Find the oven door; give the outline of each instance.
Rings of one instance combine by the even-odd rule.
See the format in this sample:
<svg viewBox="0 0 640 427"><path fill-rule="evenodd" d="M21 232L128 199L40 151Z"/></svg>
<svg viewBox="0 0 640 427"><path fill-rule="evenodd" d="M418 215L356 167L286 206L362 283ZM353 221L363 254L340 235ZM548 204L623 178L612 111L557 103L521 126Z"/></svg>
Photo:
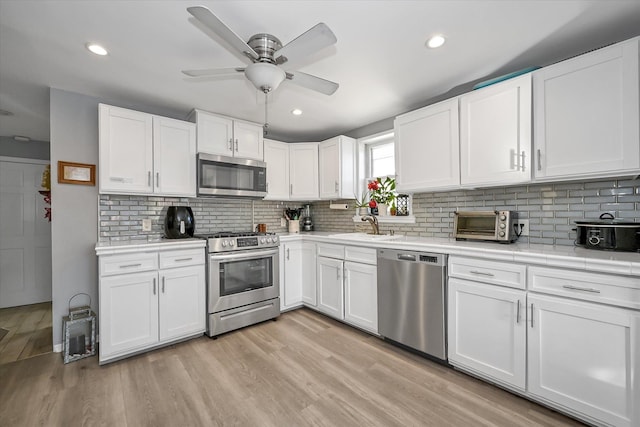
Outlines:
<svg viewBox="0 0 640 427"><path fill-rule="evenodd" d="M279 248L262 250L249 250L232 253L210 254L209 261L208 312L213 313L279 297Z"/></svg>

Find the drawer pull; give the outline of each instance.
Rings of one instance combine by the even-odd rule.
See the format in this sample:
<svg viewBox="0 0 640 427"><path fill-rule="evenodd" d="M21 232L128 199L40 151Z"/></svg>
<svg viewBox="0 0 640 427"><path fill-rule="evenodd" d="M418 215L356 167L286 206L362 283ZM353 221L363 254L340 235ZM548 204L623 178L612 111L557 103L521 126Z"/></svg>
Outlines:
<svg viewBox="0 0 640 427"><path fill-rule="evenodd" d="M179 262L190 261L194 258L190 257L188 258L183 258L177 259L174 261Z"/></svg>
<svg viewBox="0 0 640 427"><path fill-rule="evenodd" d="M519 324L520 318L520 300L517 300L517 304L516 319L516 323Z"/></svg>
<svg viewBox="0 0 640 427"><path fill-rule="evenodd" d="M470 273L473 274L485 276L490 277L494 277L494 274L492 273L485 272L472 270Z"/></svg>
<svg viewBox="0 0 640 427"><path fill-rule="evenodd" d="M569 285L563 285L563 288L571 290L575 290L580 291L595 293L600 293L601 291L597 289L591 288L587 288L577 287Z"/></svg>
<svg viewBox="0 0 640 427"><path fill-rule="evenodd" d="M138 264L134 264L122 265L118 267L120 268L128 268L139 267L143 265L140 263L136 263Z"/></svg>

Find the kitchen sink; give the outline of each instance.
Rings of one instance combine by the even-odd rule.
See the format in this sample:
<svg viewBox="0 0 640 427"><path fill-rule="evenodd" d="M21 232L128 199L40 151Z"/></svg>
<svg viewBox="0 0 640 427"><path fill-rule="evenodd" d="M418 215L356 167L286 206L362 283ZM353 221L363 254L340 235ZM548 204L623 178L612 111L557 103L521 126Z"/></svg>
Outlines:
<svg viewBox="0 0 640 427"><path fill-rule="evenodd" d="M405 236L400 235L396 235L384 234L377 235L365 233L342 233L338 234L333 234L328 237L333 237L347 239L362 241L383 241L400 239Z"/></svg>

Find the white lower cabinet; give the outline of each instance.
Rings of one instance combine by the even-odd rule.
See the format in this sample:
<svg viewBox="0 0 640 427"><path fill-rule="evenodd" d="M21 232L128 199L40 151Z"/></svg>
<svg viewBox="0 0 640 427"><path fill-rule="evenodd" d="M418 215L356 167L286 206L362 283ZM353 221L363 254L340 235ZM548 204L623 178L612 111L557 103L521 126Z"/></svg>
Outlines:
<svg viewBox="0 0 640 427"><path fill-rule="evenodd" d="M586 415L601 422L616 426L640 426L640 380L637 375L640 370L640 317L637 312L619 308L549 296L529 294L528 302L529 320L529 342L528 354L529 392L546 400Z"/></svg>
<svg viewBox="0 0 640 427"><path fill-rule="evenodd" d="M201 334L205 331L206 310L205 305L205 265L204 248L103 255L99 256L100 275L99 292L100 333L99 358L101 364L122 358L142 351Z"/></svg>
<svg viewBox="0 0 640 427"><path fill-rule="evenodd" d="M288 242L280 245L280 300L281 310L285 310L301 306L303 303L315 307L316 303L316 273L315 244L310 242Z"/></svg>
<svg viewBox="0 0 640 427"><path fill-rule="evenodd" d="M317 271L317 309L330 316L373 333L378 333L377 281L376 249L326 244L318 244Z"/></svg>
<svg viewBox="0 0 640 427"><path fill-rule="evenodd" d="M450 362L455 365L461 365L475 371L488 375L501 383L524 391L526 384L526 322L525 311L526 291L511 289L451 278L448 285L449 292L448 307L449 312L448 335L448 350Z"/></svg>

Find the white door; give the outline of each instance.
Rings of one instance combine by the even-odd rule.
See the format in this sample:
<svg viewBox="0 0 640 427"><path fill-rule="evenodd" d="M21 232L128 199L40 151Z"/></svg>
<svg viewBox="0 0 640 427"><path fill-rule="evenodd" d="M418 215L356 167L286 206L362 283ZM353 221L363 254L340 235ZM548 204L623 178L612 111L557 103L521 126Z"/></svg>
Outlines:
<svg viewBox="0 0 640 427"><path fill-rule="evenodd" d="M638 352L640 345L640 317L637 312L597 304L539 295L530 294L528 298L529 329L528 358L529 391L536 395L599 420L608 425L623 426L638 426L640 421L634 413L634 405L638 405L638 382L636 378L640 369L640 356Z"/></svg>
<svg viewBox="0 0 640 427"><path fill-rule="evenodd" d="M289 155L289 145L283 142L268 140L264 140L264 160L267 164L266 172L267 180L267 195L264 200L288 200L290 188L289 185L289 166L290 162Z"/></svg>
<svg viewBox="0 0 640 427"><path fill-rule="evenodd" d="M509 183L528 182L531 178L531 136L532 132L531 113L532 108L531 93L531 74L527 74L471 92L460 97L460 182L464 186L487 185L504 185Z"/></svg>
<svg viewBox="0 0 640 427"><path fill-rule="evenodd" d="M234 141L234 156L237 157L256 160L263 161L263 127L254 123L238 121L234 121L233 125Z"/></svg>
<svg viewBox="0 0 640 427"><path fill-rule="evenodd" d="M344 319L343 276L343 261L335 259L322 257L317 257L317 284L318 288L317 305L318 310L338 319Z"/></svg>
<svg viewBox="0 0 640 427"><path fill-rule="evenodd" d="M340 193L340 153L339 138L338 137L319 143L319 197L322 199L328 199L337 198Z"/></svg>
<svg viewBox="0 0 640 427"><path fill-rule="evenodd" d="M196 193L196 129L193 123L163 117L153 116L154 152L154 186L155 192L164 195L170 195L190 197L195 197Z"/></svg>
<svg viewBox="0 0 640 427"><path fill-rule="evenodd" d="M318 143L296 143L290 145L290 200L317 200L319 196L318 175Z"/></svg>
<svg viewBox="0 0 640 427"><path fill-rule="evenodd" d="M233 135L233 121L227 118L218 116L206 112L196 111L197 141L197 151L199 152L217 155L232 156L234 152Z"/></svg>
<svg viewBox="0 0 640 427"><path fill-rule="evenodd" d="M344 319L349 322L364 329L377 333L378 329L377 284L377 269L376 265L372 265L349 262L344 262L344 292L345 296Z"/></svg>
<svg viewBox="0 0 640 427"><path fill-rule="evenodd" d="M450 279L448 285L448 357L452 364L464 366L501 382L518 388L524 391L526 378L526 323L525 306L526 292L456 279Z"/></svg>
<svg viewBox="0 0 640 427"><path fill-rule="evenodd" d="M23 163L22 161L2 160L0 164L0 308L32 304L51 300L51 229L49 221L45 217L45 205L43 196L37 192L41 185L42 174L46 165L39 163Z"/></svg>
<svg viewBox="0 0 640 427"><path fill-rule="evenodd" d="M312 242L303 242L301 248L302 278L302 303L315 307L317 305L316 268L316 245Z"/></svg>
<svg viewBox="0 0 640 427"><path fill-rule="evenodd" d="M193 333L204 332L206 316L205 309L205 279L204 266L194 266L164 270L160 272L159 295L159 335L160 341L164 341L179 337L186 336Z"/></svg>
<svg viewBox="0 0 640 427"><path fill-rule="evenodd" d="M281 303L281 309L286 309L300 305L302 298L302 277L303 273L302 266L301 250L302 242L291 242L283 245L284 269L284 282L281 286L281 293L280 297Z"/></svg>

